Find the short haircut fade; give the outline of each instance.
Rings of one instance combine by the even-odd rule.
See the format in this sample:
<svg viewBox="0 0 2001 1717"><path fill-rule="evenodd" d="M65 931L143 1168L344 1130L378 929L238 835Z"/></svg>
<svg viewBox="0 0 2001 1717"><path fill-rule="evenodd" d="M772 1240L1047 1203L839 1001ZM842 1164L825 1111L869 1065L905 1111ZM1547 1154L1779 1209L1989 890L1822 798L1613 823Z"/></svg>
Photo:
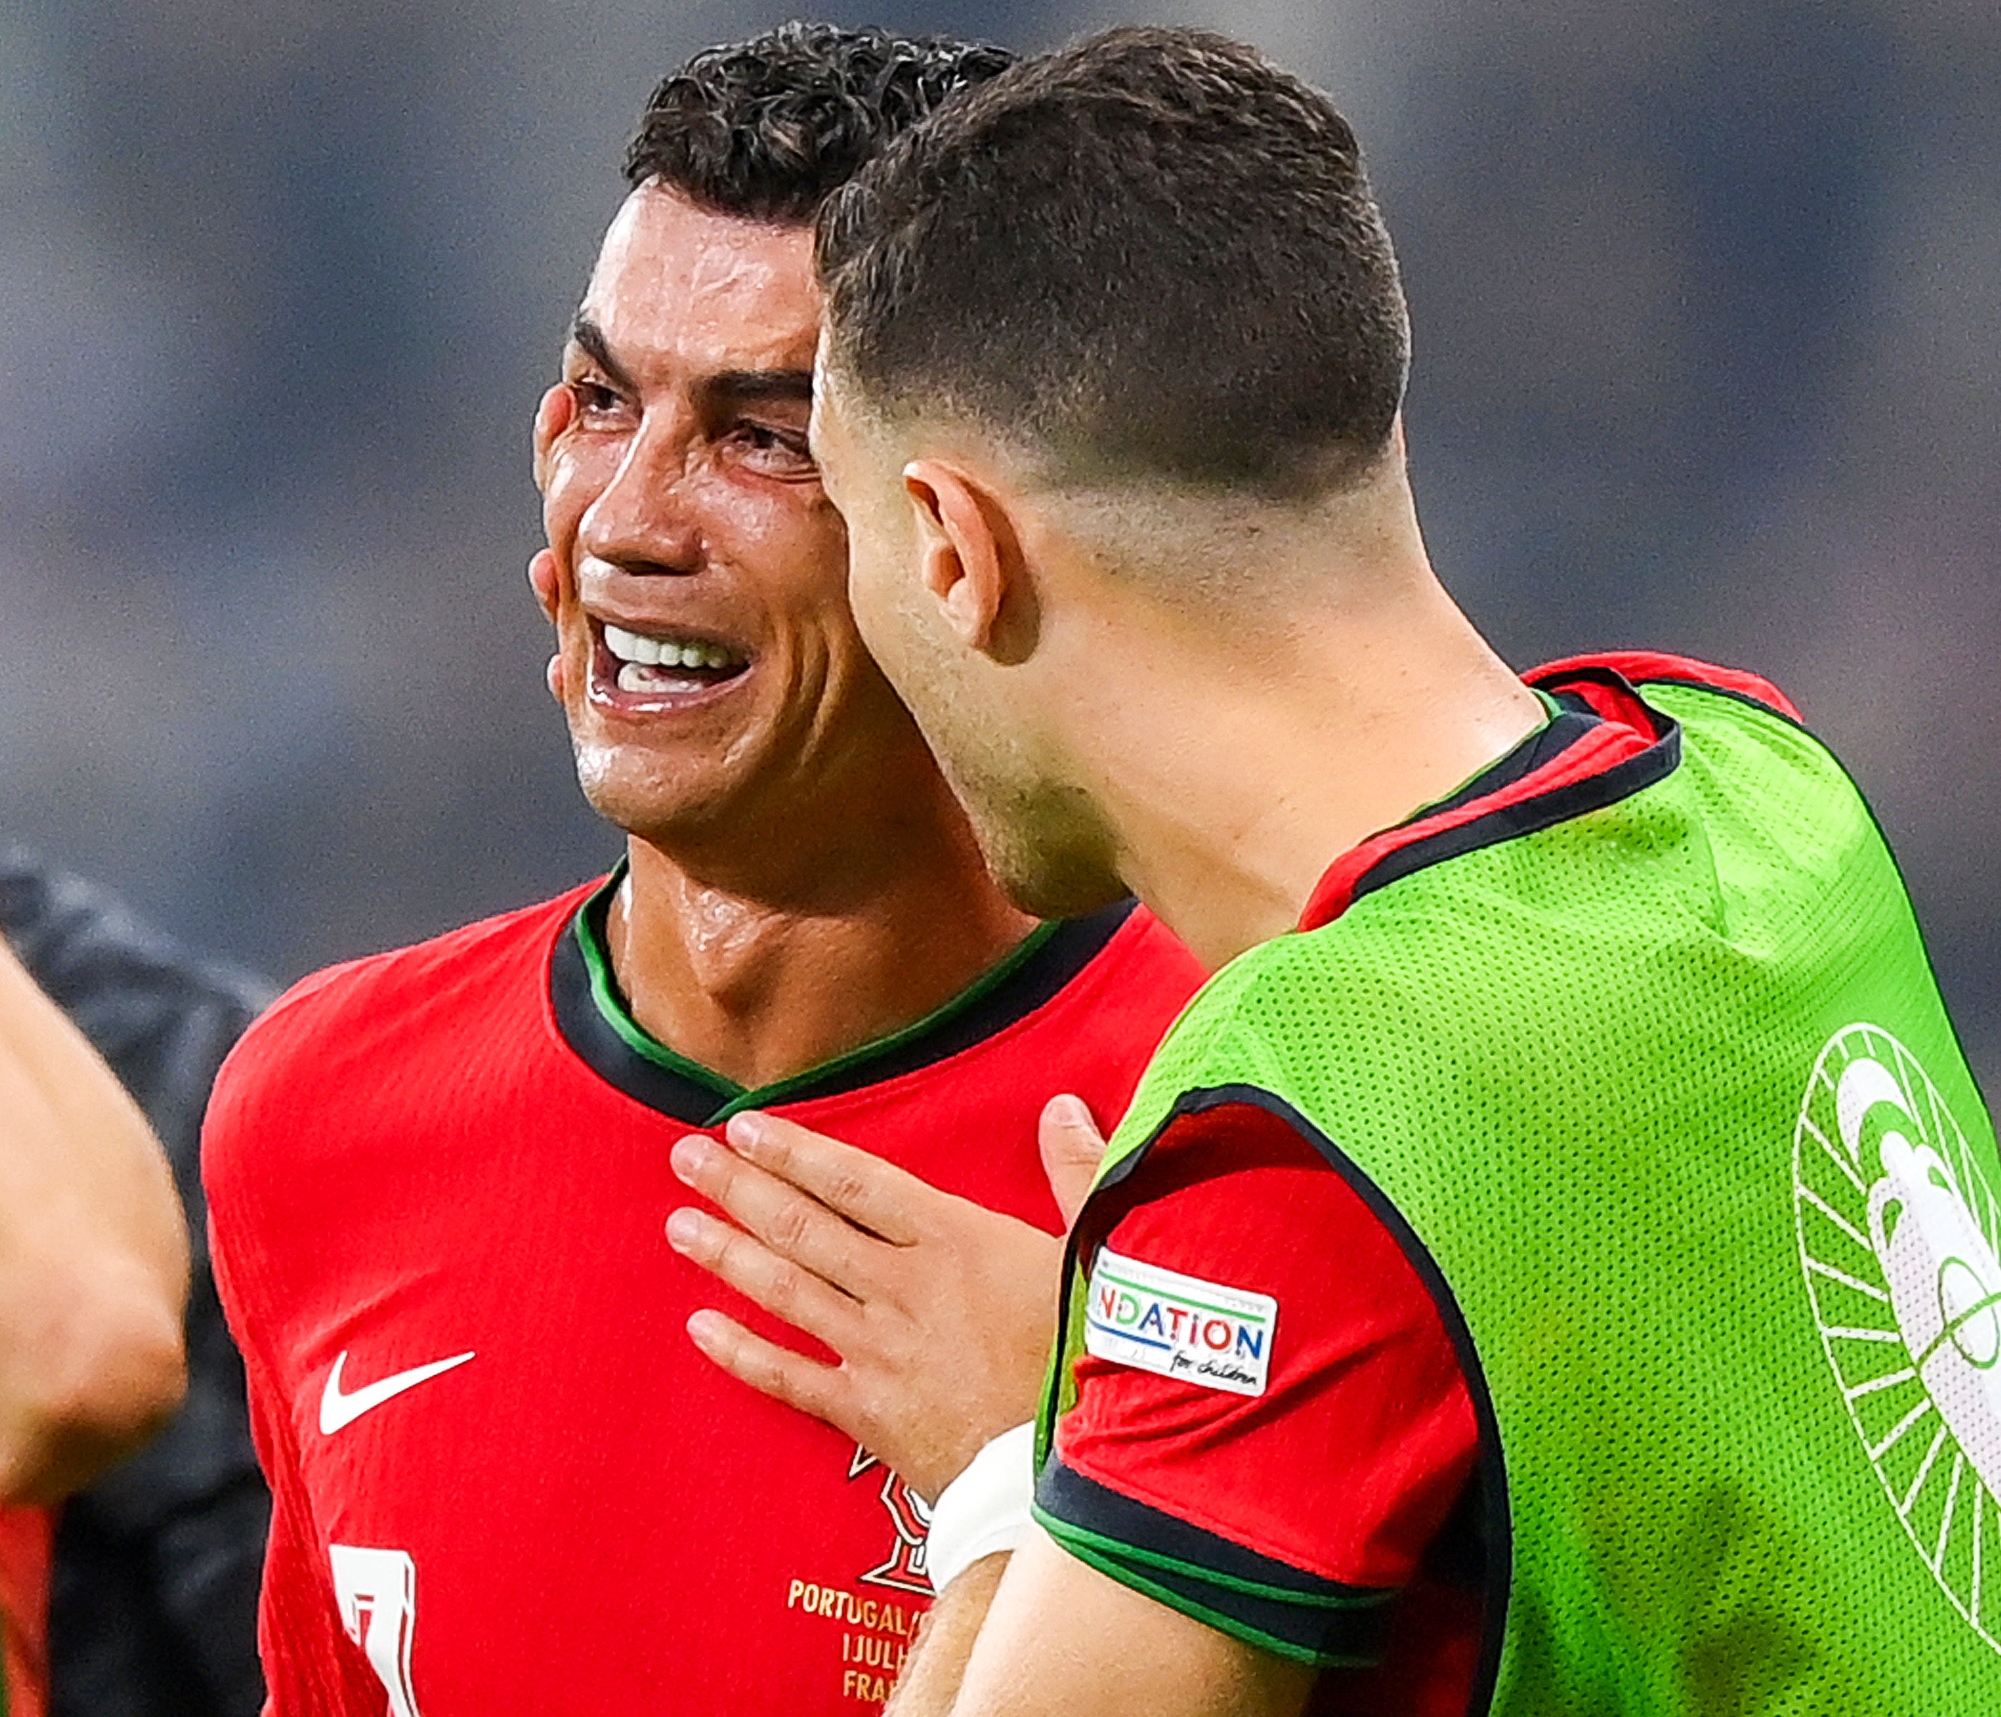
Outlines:
<svg viewBox="0 0 2001 1717"><path fill-rule="evenodd" d="M626 155L625 176L634 187L657 178L698 204L723 214L775 224L808 224L827 197L888 141L927 115L954 91L988 79L1014 61L1010 51L993 45L794 21L740 43L703 49L657 86Z"/></svg>
<svg viewBox="0 0 2001 1717"><path fill-rule="evenodd" d="M1160 483L1295 502L1344 485L1373 467L1387 449L1407 373L1409 332L1394 256L1350 127L1325 98L1252 49L1203 31L1130 27L1103 32L1002 73L898 139L822 208L816 247L835 364L877 408L963 415L1044 457L1055 481Z"/></svg>

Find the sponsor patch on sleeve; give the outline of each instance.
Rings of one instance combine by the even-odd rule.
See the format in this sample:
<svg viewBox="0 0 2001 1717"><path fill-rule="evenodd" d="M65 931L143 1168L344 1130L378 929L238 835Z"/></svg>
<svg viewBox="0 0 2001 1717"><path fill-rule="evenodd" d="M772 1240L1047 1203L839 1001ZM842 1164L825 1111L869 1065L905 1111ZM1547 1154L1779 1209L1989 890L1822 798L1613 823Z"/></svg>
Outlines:
<svg viewBox="0 0 2001 1717"><path fill-rule="evenodd" d="M1229 1392L1257 1397L1266 1391L1277 1300L1129 1259L1102 1247L1094 1263L1088 1291L1085 1347L1094 1357Z"/></svg>

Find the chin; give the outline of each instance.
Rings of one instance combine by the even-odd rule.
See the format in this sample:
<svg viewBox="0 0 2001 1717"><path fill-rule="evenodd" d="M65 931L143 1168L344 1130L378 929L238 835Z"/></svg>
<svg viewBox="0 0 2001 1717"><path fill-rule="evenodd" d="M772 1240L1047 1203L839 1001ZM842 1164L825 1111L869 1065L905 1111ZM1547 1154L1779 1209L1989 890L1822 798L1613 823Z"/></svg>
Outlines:
<svg viewBox="0 0 2001 1717"><path fill-rule="evenodd" d="M1013 869L1005 873L995 868L995 878L1005 895L1021 911L1042 920L1058 920L1082 917L1126 898L1130 892L1119 878L1100 873L1089 876L1041 867L1030 873Z"/></svg>
<svg viewBox="0 0 2001 1717"><path fill-rule="evenodd" d="M1105 842L1073 819L1066 822L1046 817L995 817L975 811L972 815L976 836L992 877L1018 909L1045 920L1080 917L1124 899L1130 891L1110 861Z"/></svg>
<svg viewBox="0 0 2001 1717"><path fill-rule="evenodd" d="M633 767L616 754L580 747L576 756L578 782L587 801L600 817L625 833L655 845L672 845L676 834L686 834L714 821L716 795L695 793L684 779L664 784L653 770Z"/></svg>

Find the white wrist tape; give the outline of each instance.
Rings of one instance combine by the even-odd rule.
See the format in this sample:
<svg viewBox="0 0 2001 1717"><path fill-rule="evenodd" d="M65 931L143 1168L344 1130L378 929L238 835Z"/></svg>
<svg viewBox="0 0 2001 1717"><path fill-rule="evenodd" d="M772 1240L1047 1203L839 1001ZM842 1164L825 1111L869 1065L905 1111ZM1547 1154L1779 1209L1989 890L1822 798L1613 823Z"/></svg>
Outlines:
<svg viewBox="0 0 2001 1717"><path fill-rule="evenodd" d="M944 1488L933 1507L927 1541L927 1572L935 1591L942 1592L952 1579L983 1557L1016 1548L1028 1533L1035 1478L1033 1459L1035 1424L1026 1422L996 1436L985 1445L966 1468Z"/></svg>

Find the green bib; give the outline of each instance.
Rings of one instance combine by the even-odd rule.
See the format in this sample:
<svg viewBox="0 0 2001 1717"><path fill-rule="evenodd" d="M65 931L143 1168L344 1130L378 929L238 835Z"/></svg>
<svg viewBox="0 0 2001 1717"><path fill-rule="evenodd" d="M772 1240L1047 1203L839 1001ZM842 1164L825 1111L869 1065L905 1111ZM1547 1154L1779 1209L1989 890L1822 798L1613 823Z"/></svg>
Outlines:
<svg viewBox="0 0 2001 1717"><path fill-rule="evenodd" d="M1994 1134L1943 1009L1894 863L1856 790L1821 745L1777 714L1712 689L1648 686L1647 702L1681 723L1681 761L1658 780L1604 807L1413 870L1364 895L1330 924L1257 947L1215 976L1162 1047L1109 1151L1100 1184L1123 1177L1175 1113L1231 1096L1284 1110L1397 1230L1458 1340L1482 1423L1490 1585L1489 1711L1515 1716L1977 1717L2001 1711L2001 1300ZM1070 1361L1082 1347L1082 1260L1075 1260L1042 1448L1073 1389Z"/></svg>

